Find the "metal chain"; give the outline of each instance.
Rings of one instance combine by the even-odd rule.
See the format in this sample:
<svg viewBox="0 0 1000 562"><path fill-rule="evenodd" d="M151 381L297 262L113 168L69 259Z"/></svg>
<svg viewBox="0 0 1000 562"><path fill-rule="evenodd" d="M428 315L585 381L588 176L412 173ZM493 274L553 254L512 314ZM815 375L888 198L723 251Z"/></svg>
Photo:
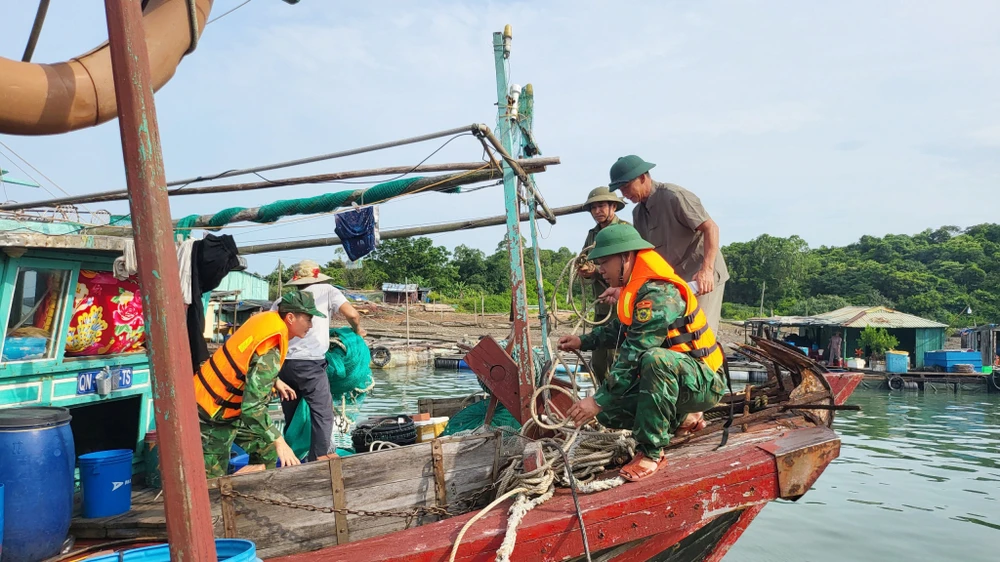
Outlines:
<svg viewBox="0 0 1000 562"><path fill-rule="evenodd" d="M222 496L234 497L280 507L330 514L357 515L371 517L389 517L409 519L429 515L434 515L446 517L456 515L445 508L437 506L416 507L408 511L380 511L358 510L346 508L321 507L308 504L301 504L288 501L271 499L243 493L235 490L220 491Z"/></svg>

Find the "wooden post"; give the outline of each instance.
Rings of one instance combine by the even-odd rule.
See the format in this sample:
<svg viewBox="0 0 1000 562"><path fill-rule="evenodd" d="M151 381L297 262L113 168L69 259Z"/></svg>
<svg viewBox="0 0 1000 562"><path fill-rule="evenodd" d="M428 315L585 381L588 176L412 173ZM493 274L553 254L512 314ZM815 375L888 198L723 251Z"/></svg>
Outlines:
<svg viewBox="0 0 1000 562"><path fill-rule="evenodd" d="M153 385L154 406L161 458L171 460L162 464L164 507L171 560L183 562L217 561L194 391L190 347L184 344L187 340L178 264L176 257L147 49L140 4L132 1L105 0L110 52L118 109L120 130L133 227Z"/></svg>
<svg viewBox="0 0 1000 562"><path fill-rule="evenodd" d="M279 299L282 295L283 285L283 265L281 260L279 258L277 268L278 266L277 287L278 288L277 295Z"/></svg>
<svg viewBox="0 0 1000 562"><path fill-rule="evenodd" d="M408 282L408 278L404 278L404 289L403 291L405 303L406 334L406 339L407 347L411 346L410 345L410 325L409 302Z"/></svg>

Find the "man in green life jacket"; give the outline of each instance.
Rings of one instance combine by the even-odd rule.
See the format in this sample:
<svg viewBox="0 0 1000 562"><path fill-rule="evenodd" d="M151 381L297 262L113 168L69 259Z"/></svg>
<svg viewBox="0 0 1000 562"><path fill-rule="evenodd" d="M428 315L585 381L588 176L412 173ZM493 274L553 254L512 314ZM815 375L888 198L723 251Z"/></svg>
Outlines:
<svg viewBox="0 0 1000 562"><path fill-rule="evenodd" d="M597 235L604 228L614 224L630 224L618 217L616 213L625 207L625 203L607 188L602 186L594 189L590 192L584 205L596 223L596 226L589 230L584 245L585 250L593 246ZM593 261L588 260L578 266L578 274L591 291L590 299L596 301L594 308L594 319L598 322L608 317L612 310L612 306L597 299L609 286L597 271L597 266ZM596 348L591 353L591 367L597 384L602 384L607 375L609 367L613 363L615 351L613 348Z"/></svg>
<svg viewBox="0 0 1000 562"><path fill-rule="evenodd" d="M706 426L701 412L718 404L726 389L722 370L724 355L691 288L631 225L620 224L607 227L597 235L594 248L588 257L598 263L598 270L611 287L621 288L615 318L582 337L566 336L559 339L559 349L565 351L594 349L598 347L618 347L618 353L607 379L593 396L576 403L566 414L578 427L594 418L607 427L632 430L639 453L620 471L623 478L634 481L650 476L660 467L665 457L663 451L673 435L696 431Z"/></svg>

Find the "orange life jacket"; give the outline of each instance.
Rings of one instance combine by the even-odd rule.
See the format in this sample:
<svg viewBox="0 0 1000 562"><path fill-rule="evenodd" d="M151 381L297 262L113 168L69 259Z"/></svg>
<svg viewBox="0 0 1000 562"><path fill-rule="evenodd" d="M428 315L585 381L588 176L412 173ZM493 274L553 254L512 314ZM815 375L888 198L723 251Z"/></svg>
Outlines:
<svg viewBox="0 0 1000 562"><path fill-rule="evenodd" d="M213 419L231 420L239 417L242 407L243 391L250 362L254 354L262 355L276 347L280 348L281 363L285 358L288 346L288 333L287 326L278 313L273 311L258 314L251 317L195 372L194 381L196 401L200 408Z"/></svg>
<svg viewBox="0 0 1000 562"><path fill-rule="evenodd" d="M662 280L674 285L686 302L685 314L670 325L663 346L673 351L687 354L706 363L712 371L717 371L723 364L725 356L712 330L708 325L706 316L698 304L697 299L687 282L677 275L671 266L653 249L639 251L630 279L622 291L617 304L617 315L623 325L628 326L632 324L636 296L641 287L649 280Z"/></svg>

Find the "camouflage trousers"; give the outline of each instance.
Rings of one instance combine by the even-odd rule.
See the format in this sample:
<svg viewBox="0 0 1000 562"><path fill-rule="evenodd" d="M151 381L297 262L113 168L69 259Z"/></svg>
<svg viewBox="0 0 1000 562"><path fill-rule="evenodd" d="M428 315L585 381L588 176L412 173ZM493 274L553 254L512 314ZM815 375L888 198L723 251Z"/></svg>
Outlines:
<svg viewBox="0 0 1000 562"><path fill-rule="evenodd" d="M616 349L599 348L592 351L590 365L595 379L595 383L599 386L603 384L607 377L610 367L614 363L617 353Z"/></svg>
<svg viewBox="0 0 1000 562"><path fill-rule="evenodd" d="M617 353L617 349L599 348L591 351L591 357L590 364L595 381L598 386L602 385L606 379L610 368L614 363ZM595 307L595 322L603 319L612 311L611 307L603 306Z"/></svg>
<svg viewBox="0 0 1000 562"><path fill-rule="evenodd" d="M663 447L667 445L687 414L704 411L718 404L725 392L725 381L723 372L713 373L706 364L685 354L662 348L655 348L644 353L641 357L638 375L624 395L609 405L597 417L599 422L609 428L622 429L631 429L639 450L651 458L658 458Z"/></svg>
<svg viewBox="0 0 1000 562"><path fill-rule="evenodd" d="M250 457L250 464L265 464L267 469L275 468L278 459L275 443L267 441L249 431L238 422L227 424L217 424L206 422L202 420L200 425L204 459L207 479L225 476L228 471L231 448L234 443L248 453Z"/></svg>

